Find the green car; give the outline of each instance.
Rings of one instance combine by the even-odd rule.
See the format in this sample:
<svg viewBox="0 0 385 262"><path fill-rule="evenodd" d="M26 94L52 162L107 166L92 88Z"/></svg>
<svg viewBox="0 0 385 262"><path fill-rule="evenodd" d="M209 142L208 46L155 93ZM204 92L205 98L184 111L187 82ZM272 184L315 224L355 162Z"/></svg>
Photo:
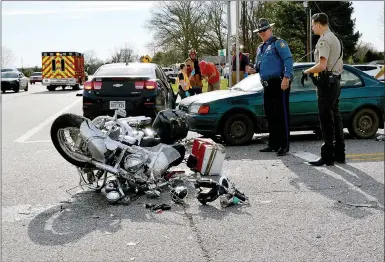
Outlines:
<svg viewBox="0 0 385 262"><path fill-rule="evenodd" d="M263 87L260 82L259 73L249 76L228 90L222 90L210 92L188 97L180 101L177 108L186 112L190 130L209 137L220 135L228 145L241 145L249 143L255 133L268 133L268 128L263 105ZM339 105L344 127L348 129L350 134L357 138L372 138L380 128L384 128L384 83L363 72L348 65L344 65L344 70L341 76L341 92ZM319 133L320 128L318 114L316 87L311 80L305 82L305 87L300 82L303 70L314 65L313 63L295 63L293 71L294 77L291 87L290 104L290 131L303 131L312 130Z"/></svg>

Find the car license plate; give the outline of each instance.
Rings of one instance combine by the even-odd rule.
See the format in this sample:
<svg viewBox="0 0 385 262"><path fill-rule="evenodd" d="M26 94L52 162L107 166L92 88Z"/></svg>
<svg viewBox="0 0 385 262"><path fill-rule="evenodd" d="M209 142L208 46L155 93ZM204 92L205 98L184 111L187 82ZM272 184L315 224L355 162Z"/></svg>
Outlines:
<svg viewBox="0 0 385 262"><path fill-rule="evenodd" d="M110 109L125 109L125 101L110 101Z"/></svg>

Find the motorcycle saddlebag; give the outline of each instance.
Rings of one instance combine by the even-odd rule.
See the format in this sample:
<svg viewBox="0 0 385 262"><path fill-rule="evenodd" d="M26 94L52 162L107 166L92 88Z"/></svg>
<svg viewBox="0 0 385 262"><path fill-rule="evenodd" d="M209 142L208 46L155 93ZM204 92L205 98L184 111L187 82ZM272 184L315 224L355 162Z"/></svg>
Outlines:
<svg viewBox="0 0 385 262"><path fill-rule="evenodd" d="M160 138L162 142L168 144L173 143L178 140L186 138L188 133L189 129L185 114L183 111L172 109L167 109L159 112L156 117L152 125L153 128Z"/></svg>
<svg viewBox="0 0 385 262"><path fill-rule="evenodd" d="M187 165L189 167L193 170L199 172L203 175L208 175L210 176L221 175L224 161L226 155L224 146L216 143L210 139L200 138L196 138L193 143L191 156L188 160Z"/></svg>

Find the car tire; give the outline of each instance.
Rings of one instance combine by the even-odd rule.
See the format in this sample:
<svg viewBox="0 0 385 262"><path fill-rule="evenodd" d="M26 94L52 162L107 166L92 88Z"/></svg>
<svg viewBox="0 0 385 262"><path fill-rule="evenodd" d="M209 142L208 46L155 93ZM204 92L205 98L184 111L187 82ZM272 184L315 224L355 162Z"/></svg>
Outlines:
<svg viewBox="0 0 385 262"><path fill-rule="evenodd" d="M357 111L356 111L352 117L350 122L348 128L349 133L355 138L364 139L372 138L377 133L379 126L379 117L378 115L373 109L369 108L362 108Z"/></svg>
<svg viewBox="0 0 385 262"><path fill-rule="evenodd" d="M250 142L254 134L254 125L252 120L249 116L245 114L238 113L230 115L225 121L222 136L227 144L235 146L239 145L243 145Z"/></svg>
<svg viewBox="0 0 385 262"><path fill-rule="evenodd" d="M25 92L29 91L28 90L28 81L27 84L25 88L24 89Z"/></svg>
<svg viewBox="0 0 385 262"><path fill-rule="evenodd" d="M73 90L80 90L80 88L79 84L75 84L77 85L73 86ZM64 88L63 87L63 89L64 89Z"/></svg>
<svg viewBox="0 0 385 262"><path fill-rule="evenodd" d="M47 90L50 91L54 91L56 88L57 87L51 86L47 86Z"/></svg>
<svg viewBox="0 0 385 262"><path fill-rule="evenodd" d="M16 93L18 93L20 89L20 84L19 87L15 88L14 91Z"/></svg>

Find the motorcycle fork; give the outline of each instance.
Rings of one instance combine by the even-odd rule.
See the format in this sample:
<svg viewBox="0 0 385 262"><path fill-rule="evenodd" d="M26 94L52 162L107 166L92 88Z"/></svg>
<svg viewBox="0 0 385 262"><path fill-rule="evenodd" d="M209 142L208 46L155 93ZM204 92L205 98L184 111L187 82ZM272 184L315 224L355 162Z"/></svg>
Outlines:
<svg viewBox="0 0 385 262"><path fill-rule="evenodd" d="M125 155L126 151L127 151L128 147L124 147L121 152L118 158L114 167L115 169L119 169L117 168L119 167L122 160ZM125 193L124 193L122 185L119 179L116 179L117 183L118 189L121 195L121 198L125 197Z"/></svg>

